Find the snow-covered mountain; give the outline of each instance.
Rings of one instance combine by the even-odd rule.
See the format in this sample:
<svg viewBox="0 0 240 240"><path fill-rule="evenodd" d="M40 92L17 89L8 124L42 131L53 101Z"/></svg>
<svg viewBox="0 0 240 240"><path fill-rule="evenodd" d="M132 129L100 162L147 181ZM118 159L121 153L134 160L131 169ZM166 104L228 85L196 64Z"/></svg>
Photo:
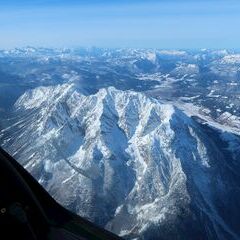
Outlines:
<svg viewBox="0 0 240 240"><path fill-rule="evenodd" d="M201 124L198 120L190 117L174 106L148 97L144 94L131 91L120 91L112 87L100 89L95 95L84 95L73 83L46 87L40 87L26 92L15 102L15 108L17 119L11 127L0 131L1 145L23 164L57 201L78 214L128 239L240 239L239 211L240 207L240 163L239 159L240 149L240 136Z"/></svg>

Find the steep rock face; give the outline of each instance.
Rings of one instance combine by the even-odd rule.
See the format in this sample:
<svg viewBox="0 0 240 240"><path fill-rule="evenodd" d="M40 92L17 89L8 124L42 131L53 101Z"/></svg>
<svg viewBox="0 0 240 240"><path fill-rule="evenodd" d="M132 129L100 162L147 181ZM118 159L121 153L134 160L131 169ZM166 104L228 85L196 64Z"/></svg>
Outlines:
<svg viewBox="0 0 240 240"><path fill-rule="evenodd" d="M11 128L1 131L1 140L5 148L23 164L57 201L73 211L120 235L130 239L237 239L240 235L238 220L240 207L237 199L240 199L239 187L240 181L238 170L240 169L238 156L240 143L239 137L229 133L222 133L218 130L200 124L173 106L147 97L143 94L130 91L119 91L114 88L102 89L95 95L86 96L80 93L73 84L65 84L54 87L41 87L27 92L19 98L15 105L18 118Z"/></svg>

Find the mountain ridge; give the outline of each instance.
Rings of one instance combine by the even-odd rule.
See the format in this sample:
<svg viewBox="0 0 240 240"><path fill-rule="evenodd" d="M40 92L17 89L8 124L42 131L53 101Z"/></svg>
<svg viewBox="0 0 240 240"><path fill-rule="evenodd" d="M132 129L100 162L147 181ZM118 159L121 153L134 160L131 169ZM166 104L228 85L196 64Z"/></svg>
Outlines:
<svg viewBox="0 0 240 240"><path fill-rule="evenodd" d="M19 120L11 130L16 132L16 139L7 137L3 140L5 148L17 158L49 192L55 199L68 208L85 217L128 239L178 239L176 235L186 239L192 239L192 236L200 236L206 239L238 239L239 234L237 219L234 206L227 207L224 201L229 190L226 186L230 183L240 185L234 171L229 171L222 177L223 167L239 167L238 163L232 164L233 156L219 148L218 144L224 142L219 132L207 126L202 125L191 118L174 106L148 97L144 94L131 91L121 91L114 88L101 89L95 94L87 96L80 93L74 84L65 84L52 87L41 87L27 92L20 97L14 106L19 113ZM219 205L226 207L233 215L233 223L227 224L227 218ZM224 154L228 154L230 161L226 164ZM240 142L239 137L234 135L236 143ZM240 195L239 191L235 191L236 197ZM2 135L9 130L0 131ZM208 224L201 226L198 222ZM235 198L232 203L238 204Z"/></svg>

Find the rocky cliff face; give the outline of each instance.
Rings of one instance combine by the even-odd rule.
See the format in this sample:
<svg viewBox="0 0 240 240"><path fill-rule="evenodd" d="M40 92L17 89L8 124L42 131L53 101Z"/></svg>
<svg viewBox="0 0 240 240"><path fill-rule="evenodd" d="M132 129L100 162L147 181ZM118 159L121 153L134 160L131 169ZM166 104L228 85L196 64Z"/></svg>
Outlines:
<svg viewBox="0 0 240 240"><path fill-rule="evenodd" d="M240 205L240 178L239 174L240 166L239 151L240 141L239 136L204 125L189 117L177 108L173 106L147 97L143 94L130 91L120 91L112 87L100 90L94 95L85 96L78 91L74 84L64 84L53 87L40 87L27 92L20 97L15 105L17 117L10 128L1 131L1 140L3 147L9 151L45 188L58 202L80 215L128 239L239 239L240 235L239 213Z"/></svg>

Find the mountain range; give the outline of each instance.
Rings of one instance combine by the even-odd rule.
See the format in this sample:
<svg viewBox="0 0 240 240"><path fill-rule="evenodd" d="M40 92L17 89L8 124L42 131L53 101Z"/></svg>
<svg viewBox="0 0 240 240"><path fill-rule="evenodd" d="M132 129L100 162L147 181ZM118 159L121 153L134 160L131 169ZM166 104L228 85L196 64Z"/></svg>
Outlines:
<svg viewBox="0 0 240 240"><path fill-rule="evenodd" d="M240 136L235 132L218 125L214 126L199 116L192 116L172 102L154 98L145 93L128 90L120 90L113 87L101 88L92 94L86 93L75 81L49 86L41 86L26 91L18 98L13 107L14 115L11 126L1 130L0 135L1 145L24 166L53 197L68 209L127 239L227 239L240 239L240 200L240 164L239 160L240 150Z"/></svg>

